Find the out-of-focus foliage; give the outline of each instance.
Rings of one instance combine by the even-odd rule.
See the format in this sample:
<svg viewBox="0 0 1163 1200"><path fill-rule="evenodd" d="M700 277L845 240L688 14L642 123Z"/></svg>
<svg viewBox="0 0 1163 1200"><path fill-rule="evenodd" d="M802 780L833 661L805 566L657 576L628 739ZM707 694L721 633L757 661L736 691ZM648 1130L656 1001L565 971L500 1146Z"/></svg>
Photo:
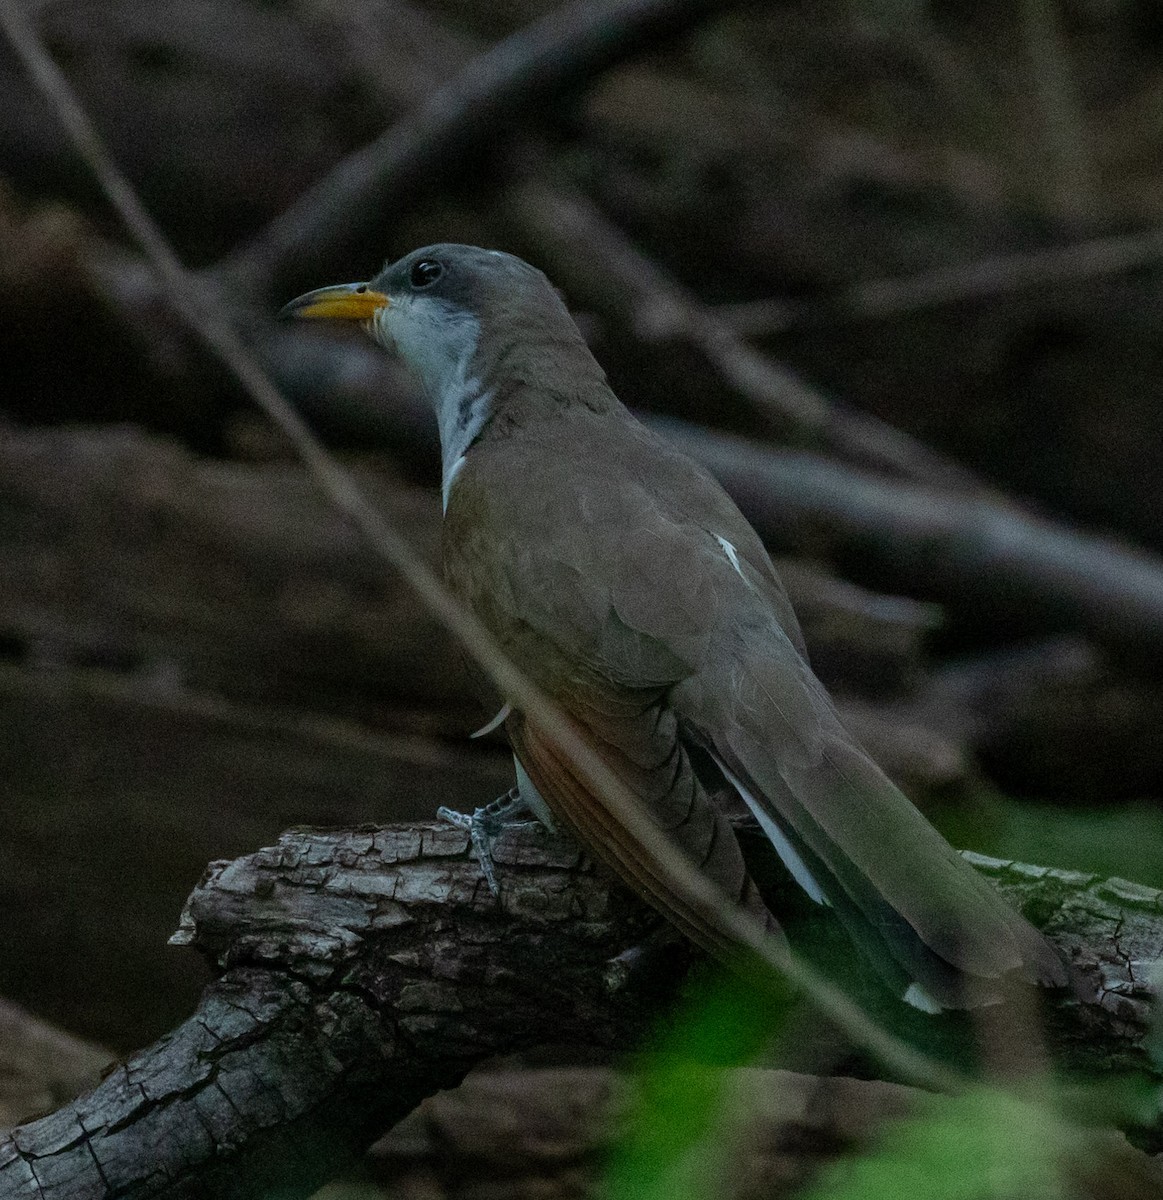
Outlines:
<svg viewBox="0 0 1163 1200"><path fill-rule="evenodd" d="M968 804L951 811L934 814L936 824L953 844L999 858L1028 862L1051 863L1058 867L1129 879L1153 887L1163 887L1163 813L1157 804L1147 802L1099 808L1056 806L1023 802L984 789Z"/></svg>
<svg viewBox="0 0 1163 1200"><path fill-rule="evenodd" d="M983 1088L959 1097L934 1100L922 1114L888 1127L875 1150L861 1157L840 1162L825 1171L807 1200L1062 1200L1071 1194L1061 1175L1060 1160L1070 1140L1070 1129L1045 1106L1025 1102L1003 1091Z"/></svg>
<svg viewBox="0 0 1163 1200"><path fill-rule="evenodd" d="M1092 1130L1119 1124L1149 1125L1157 1119L1162 1100L1156 1083L1142 1076L1073 1081L1035 1074L1010 1091L1003 1083L982 1082L960 1096L915 1093L910 1115L888 1119L870 1144L850 1145L838 1160L832 1157L845 1146L831 1144L826 1164L801 1194L804 1200L1074 1200L1108 1193L1093 1188L1093 1176L1110 1179L1113 1195L1118 1195L1119 1154L1128 1148L1101 1136L1092 1141ZM780 1041L787 1050L794 1021L802 1013L785 1002L773 1011L729 981L719 980L693 994L673 1025L639 1061L638 1103L610 1160L602 1194L610 1200L723 1200L754 1195L763 1175L748 1155L777 1152L757 1139L757 1110L748 1100L738 1067L760 1064ZM1163 1059L1163 1032L1159 1033L1156 1053ZM1103 1156L1118 1149L1108 1166Z"/></svg>
<svg viewBox="0 0 1163 1200"><path fill-rule="evenodd" d="M774 1043L791 1012L793 997L756 996L732 978L717 976L694 985L671 1025L640 1058L640 1097L623 1139L610 1159L607 1182L608 1200L692 1200L721 1195L734 1160L736 1115L731 1102L732 1069L752 1064Z"/></svg>

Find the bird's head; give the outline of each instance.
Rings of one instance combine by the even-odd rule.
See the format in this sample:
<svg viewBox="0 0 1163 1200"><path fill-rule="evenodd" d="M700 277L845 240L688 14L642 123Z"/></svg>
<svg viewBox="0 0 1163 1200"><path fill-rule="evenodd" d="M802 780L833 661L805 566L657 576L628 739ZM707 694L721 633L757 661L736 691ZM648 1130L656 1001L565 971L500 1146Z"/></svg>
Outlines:
<svg viewBox="0 0 1163 1200"><path fill-rule="evenodd" d="M447 391L470 375L480 377L497 356L511 352L514 343L533 345L582 339L568 312L544 273L511 254L448 242L416 250L387 266L370 281L319 288L297 298L285 306L279 316L314 319L327 318L358 322L385 349L398 356L414 371L427 392L439 402Z"/></svg>

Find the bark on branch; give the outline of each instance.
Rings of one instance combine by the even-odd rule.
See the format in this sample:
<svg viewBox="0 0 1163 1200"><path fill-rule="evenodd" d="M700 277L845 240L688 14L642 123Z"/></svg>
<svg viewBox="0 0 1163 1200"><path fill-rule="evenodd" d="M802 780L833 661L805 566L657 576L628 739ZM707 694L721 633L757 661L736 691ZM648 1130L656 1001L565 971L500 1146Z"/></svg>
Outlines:
<svg viewBox="0 0 1163 1200"><path fill-rule="evenodd" d="M641 942L658 920L586 863L572 844L532 826L509 829L496 847L505 880L500 902L484 889L461 832L443 826L419 825L337 831L292 830L276 846L232 862L215 863L188 902L176 940L209 954L222 973L188 1022L114 1071L94 1092L0 1140L0 1199L236 1198L305 1196L429 1094L457 1083L481 1059L532 1047L577 1045L609 1054L625 1052L658 1017L691 961L683 948L648 955L650 968L629 969L624 952ZM1049 998L1046 1030L1056 1057L1066 1067L1150 1070L1143 1042L1148 1015L1147 965L1163 957L1163 893L1118 880L973 858L1059 944L1097 999Z"/></svg>

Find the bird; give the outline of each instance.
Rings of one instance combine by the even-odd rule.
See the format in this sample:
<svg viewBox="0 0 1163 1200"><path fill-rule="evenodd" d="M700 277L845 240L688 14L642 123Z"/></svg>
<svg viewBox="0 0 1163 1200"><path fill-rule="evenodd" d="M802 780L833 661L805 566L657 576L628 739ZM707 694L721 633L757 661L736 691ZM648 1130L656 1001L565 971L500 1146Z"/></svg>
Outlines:
<svg viewBox="0 0 1163 1200"><path fill-rule="evenodd" d="M721 793L732 795L748 810L794 879L814 903L829 908L896 997L927 1013L1000 1001L1016 980L1054 988L1066 983L1065 965L1054 947L948 844L848 732L814 672L788 595L758 534L712 476L634 417L615 395L561 296L542 271L506 251L446 243L415 249L365 282L319 287L285 305L280 316L355 322L410 369L434 410L441 443L444 575L449 589L483 621L515 664L550 696L649 814L658 838L670 838L720 889L724 904L748 911L775 938L783 934L749 873ZM734 948L718 929L690 920L644 846L572 770L568 759L527 715L506 705L498 715L514 753L517 788L461 821L472 830L482 867L495 889L487 842L499 825L522 809L566 829L640 895L714 955L727 960Z"/></svg>

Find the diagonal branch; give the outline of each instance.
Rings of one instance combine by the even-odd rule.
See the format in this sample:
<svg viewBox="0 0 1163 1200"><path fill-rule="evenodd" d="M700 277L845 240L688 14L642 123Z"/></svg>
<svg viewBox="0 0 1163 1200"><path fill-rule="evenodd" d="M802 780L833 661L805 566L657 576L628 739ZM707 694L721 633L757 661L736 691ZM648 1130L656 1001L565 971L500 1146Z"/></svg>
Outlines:
<svg viewBox="0 0 1163 1200"><path fill-rule="evenodd" d="M876 418L848 408L810 386L782 364L754 349L719 315L638 248L588 200L559 184L547 182L553 173L546 150L530 139L500 158L500 174L516 182L498 192L502 211L514 222L561 285L646 341L683 341L695 348L708 364L766 424L789 428L796 441L831 448L845 457L924 482L961 491L987 493L987 485L966 468ZM342 197L339 182L349 170L354 176L374 166L381 188L407 189L410 156L425 156L438 132L426 126L422 118L436 102L417 95L418 114L398 122L379 141L350 157L331 174L337 187L325 200L358 220L355 196ZM468 65L444 91L457 96L469 88L481 64L498 58L500 46L473 57L474 49L419 10L405 9L417 35L426 26L445 49L457 47ZM302 247L283 244L282 217L252 245L255 256L269 255L263 275L267 279L302 253ZM374 94L384 94L390 85L361 53L356 56ZM367 35L354 27L354 16L341 8L332 16L352 44ZM290 212L310 211L305 197Z"/></svg>
<svg viewBox="0 0 1163 1200"><path fill-rule="evenodd" d="M843 571L877 586L941 601L955 619L987 616L1025 629L1082 631L1118 656L1134 672L1153 675L1163 656L1163 558L1117 538L1080 530L989 495L966 495L903 479L887 478L818 454L778 447L708 429L683 420L639 414L641 418L715 475L773 552L824 555ZM273 340L267 358L301 405L341 423L346 432L398 447L412 459L430 451L435 432L424 421L425 403L373 346L320 339Z"/></svg>
<svg viewBox="0 0 1163 1200"><path fill-rule="evenodd" d="M1110 538L1082 533L987 497L953 495L907 481L885 479L812 454L774 448L670 420L655 420L655 426L716 476L771 547L804 549L823 540L838 561L855 560L878 575L887 572L902 590L945 601L963 614L984 609L1014 623L1035 617L1048 627L1081 629L1143 670L1163 659L1163 559Z"/></svg>
<svg viewBox="0 0 1163 1200"><path fill-rule="evenodd" d="M954 491L984 495L997 494L967 468L874 417L851 409L805 384L793 371L747 344L717 313L640 251L582 195L529 178L505 192L505 204L540 250L554 275L564 286L635 327L639 335L653 341L682 341L694 347L720 377L760 415L790 425L794 441L832 450L846 459Z"/></svg>
<svg viewBox="0 0 1163 1200"><path fill-rule="evenodd" d="M1151 229L1084 240L1020 253L990 256L898 277L860 281L829 297L796 303L781 299L766 299L715 307L716 317L741 337L762 336L808 326L829 326L856 320L874 320L992 298L1027 290L1042 289L1157 266L1163 258L1163 229Z"/></svg>

